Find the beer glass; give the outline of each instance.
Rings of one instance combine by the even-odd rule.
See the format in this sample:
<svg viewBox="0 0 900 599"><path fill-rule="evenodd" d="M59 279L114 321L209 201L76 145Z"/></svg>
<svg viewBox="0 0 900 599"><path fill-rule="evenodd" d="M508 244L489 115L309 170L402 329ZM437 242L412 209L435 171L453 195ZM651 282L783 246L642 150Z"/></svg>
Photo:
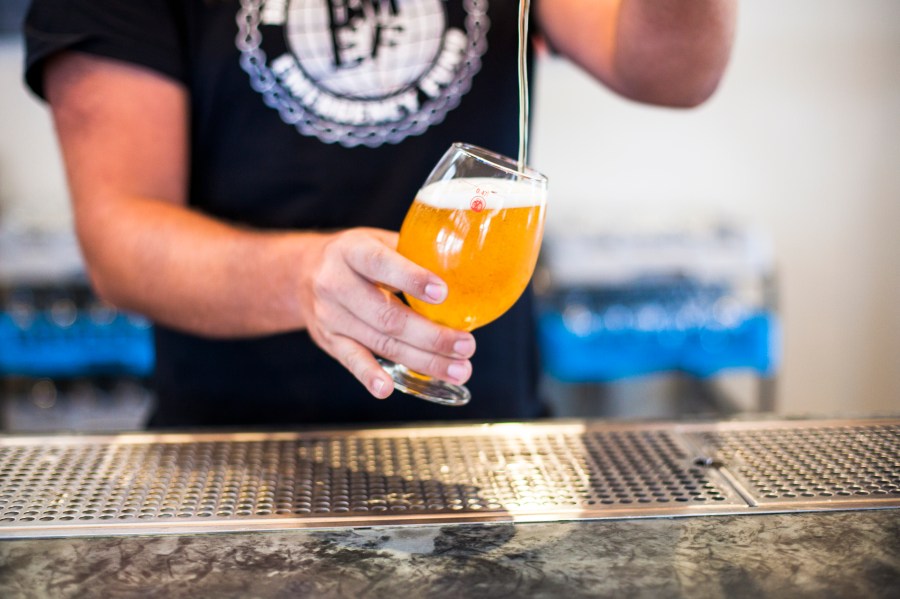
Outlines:
<svg viewBox="0 0 900 599"><path fill-rule="evenodd" d="M471 331L498 318L512 306L525 290L535 268L543 233L548 178L525 166L520 170L516 161L473 145L454 143L437 164L417 194L401 226L398 248L399 253L441 277L449 287L445 302L434 305L406 295L406 301L413 309L433 321L460 330ZM382 360L382 365L394 380L395 388L411 395L444 405L461 406L469 402L471 395L467 388L417 373L402 365Z"/></svg>

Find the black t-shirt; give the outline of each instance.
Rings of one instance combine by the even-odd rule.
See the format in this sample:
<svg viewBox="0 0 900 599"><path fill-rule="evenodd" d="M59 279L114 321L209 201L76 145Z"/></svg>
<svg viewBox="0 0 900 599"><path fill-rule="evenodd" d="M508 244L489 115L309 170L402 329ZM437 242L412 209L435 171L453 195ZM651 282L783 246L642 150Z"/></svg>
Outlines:
<svg viewBox="0 0 900 599"><path fill-rule="evenodd" d="M42 68L48 56L67 48L128 61L153 69L185 85L191 97L190 205L224 221L266 229L329 229L364 226L398 230L406 210L431 168L453 141L466 141L513 157L517 151L517 2L504 0L132 0L35 0L26 21L26 81L38 95L43 95ZM253 339L213 340L159 326L155 327L158 409L152 423L159 426L392 421L423 419L501 419L534 417L542 412L535 393L536 367L531 295L527 292L511 312L475 333L478 347L469 384L474 399L464 408L446 408L396 393L386 401L374 400L355 379L300 331Z"/></svg>

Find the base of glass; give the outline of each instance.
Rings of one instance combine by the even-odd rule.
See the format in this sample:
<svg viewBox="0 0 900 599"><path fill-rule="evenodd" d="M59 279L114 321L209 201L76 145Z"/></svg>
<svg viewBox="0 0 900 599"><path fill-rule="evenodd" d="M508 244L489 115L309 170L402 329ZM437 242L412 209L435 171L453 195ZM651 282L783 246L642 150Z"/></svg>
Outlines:
<svg viewBox="0 0 900 599"><path fill-rule="evenodd" d="M457 385L416 373L399 364L383 359L379 361L386 372L391 375L396 389L413 396L442 405L459 407L465 405L471 400L471 393L465 386Z"/></svg>

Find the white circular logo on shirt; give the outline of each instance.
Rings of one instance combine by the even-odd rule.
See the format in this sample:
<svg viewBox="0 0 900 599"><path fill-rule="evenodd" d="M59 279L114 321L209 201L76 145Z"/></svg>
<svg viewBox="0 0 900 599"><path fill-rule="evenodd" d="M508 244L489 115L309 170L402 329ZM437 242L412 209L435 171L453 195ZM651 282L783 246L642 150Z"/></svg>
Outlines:
<svg viewBox="0 0 900 599"><path fill-rule="evenodd" d="M285 122L296 126L300 133L345 146L394 144L443 120L449 110L456 108L480 68L488 25L487 0L463 0L465 19L453 24L444 0L243 0L238 16L239 34L237 39L243 69L249 73L251 85L262 94L266 104L278 111Z"/></svg>

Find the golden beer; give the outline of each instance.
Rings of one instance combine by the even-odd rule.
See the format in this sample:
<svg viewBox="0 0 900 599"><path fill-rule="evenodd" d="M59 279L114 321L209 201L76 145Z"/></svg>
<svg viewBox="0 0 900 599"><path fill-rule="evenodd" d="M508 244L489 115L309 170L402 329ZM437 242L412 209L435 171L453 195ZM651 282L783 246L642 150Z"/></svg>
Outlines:
<svg viewBox="0 0 900 599"><path fill-rule="evenodd" d="M429 184L420 190L401 227L398 252L441 277L448 286L448 297L440 305L429 304L412 297L406 297L411 307L431 320L457 329L469 331L493 321L507 311L523 293L534 271L543 233L546 189L534 186L526 181L463 178Z"/></svg>

